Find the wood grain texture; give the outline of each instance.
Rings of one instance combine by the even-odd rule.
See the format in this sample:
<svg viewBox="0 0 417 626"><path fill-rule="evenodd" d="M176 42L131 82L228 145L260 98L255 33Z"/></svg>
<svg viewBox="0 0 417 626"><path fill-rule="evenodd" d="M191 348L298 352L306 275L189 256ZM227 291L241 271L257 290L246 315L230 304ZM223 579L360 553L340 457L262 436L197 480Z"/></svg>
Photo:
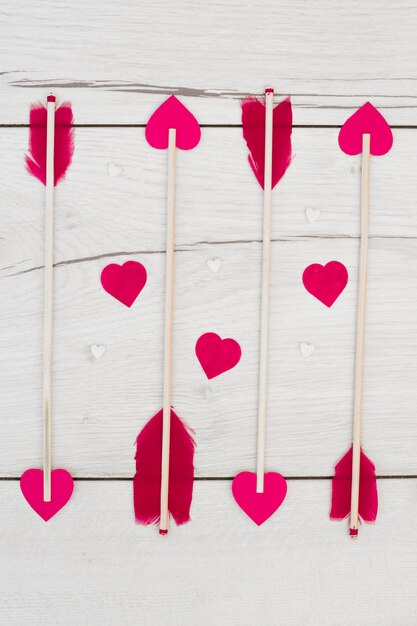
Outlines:
<svg viewBox="0 0 417 626"><path fill-rule="evenodd" d="M417 314L416 123L417 83L416 3L382 1L231 0L221 3L191 4L185 0L123 1L18 0L0 3L0 288L0 444L0 616L6 626L218 626L416 626L417 479L379 480L380 509L377 524L363 527L356 545L348 539L347 524L329 522L330 480L290 480L287 498L279 512L261 528L255 527L234 504L227 476L255 468L262 196L248 165L240 127L240 98L272 86L279 95L292 95L295 125L293 136L295 159L274 194L270 363L266 468L297 477L328 476L351 440L359 219L359 159L345 156L337 146L338 127L358 106L371 99L394 127L394 147L386 157L372 159L370 243L363 442L380 475L417 476ZM134 438L149 417L162 407L162 362L166 155L147 146L143 128L154 108L174 92L206 126L198 149L178 155L178 195L174 338L174 408L197 431L196 476L217 479L196 481L191 523L162 540L155 529L134 526L131 482L116 479L133 476ZM56 196L53 462L79 477L101 479L76 481L74 497L58 516L45 525L26 504L13 477L42 462L42 407L43 189L24 172L23 156L28 143L28 119L29 104L54 91L61 100L72 99L76 123L95 127L77 127L75 160ZM102 291L98 277L106 263L139 259L148 269L148 284L130 311ZM194 355L195 340L206 330L239 340L244 356L236 368L211 382L206 379ZM330 311L303 290L300 274L309 263L344 261L350 274L348 287ZM303 341L315 345L314 353L304 358L298 348ZM213 257L221 260L217 274L206 266ZM98 360L91 352L92 344L106 349Z"/></svg>
<svg viewBox="0 0 417 626"><path fill-rule="evenodd" d="M414 626L417 615L415 584L417 553L415 521L417 515L416 480L379 481L380 512L377 524L361 526L360 539L354 544L348 537L346 524L328 520L330 481L290 481L286 499L278 513L258 529L233 502L229 481L196 484L190 524L180 528L173 526L168 539L160 539L156 528L134 526L130 482L106 483L77 482L73 498L62 512L45 525L22 499L17 482L1 482L2 520L0 575L2 582L0 609L4 622L9 626L20 626L28 621L35 626L132 626L185 626L223 624L230 626L274 626L281 623L290 626L344 626L349 623L365 626ZM356 576L348 577L351 569Z"/></svg>
<svg viewBox="0 0 417 626"><path fill-rule="evenodd" d="M145 141L143 129L102 128L98 129L77 129L74 161L65 179L56 190L55 236L55 262L63 263L79 259L122 253L163 251L165 244L165 201L166 157L165 152L151 149ZM247 162L247 152L240 129L203 129L203 139L197 149L187 153L179 151L176 236L177 249L187 249L201 242L218 242L260 241L262 230L262 194ZM360 159L343 154L337 144L338 129L294 129L294 161L273 194L273 239L300 237L355 237L359 236L360 194ZM23 156L27 149L28 129L0 129L0 170L4 174L0 191L0 275L5 276L43 265L43 187L25 172ZM417 188L415 173L417 169L416 130L395 130L394 147L388 155L372 158L370 236L417 238L416 202ZM313 224L308 221L305 214L308 209L320 210L320 215Z"/></svg>
<svg viewBox="0 0 417 626"><path fill-rule="evenodd" d="M0 44L1 74L0 123L26 123L28 100L43 98L51 88L77 102L77 120L83 123L144 123L163 97L172 93L187 96L185 101L203 123L237 123L236 99L247 93L262 93L266 85L273 85L279 93L294 95L295 123L343 123L348 114L369 98L383 110L392 124L416 124L417 44L412 26L416 18L416 5L406 0L399 0L395 4L373 0L344 3L328 0L307 4L301 0L262 0L234 0L194 7L184 0L144 2L104 0L100 3L75 0L68 2L18 0L11 9L5 2L0 6L2 29Z"/></svg>
<svg viewBox="0 0 417 626"><path fill-rule="evenodd" d="M112 258L118 264L132 258L145 263L149 282L130 310L104 292L98 280L108 258L59 266L55 271L54 386L54 461L80 476L131 476L133 471L134 439L144 424L162 406L163 254L156 253ZM277 241L272 246L271 326L267 439L267 467L291 475L328 475L352 438L354 340L359 242L354 239L320 239ZM233 476L238 470L254 468L256 421L260 280L260 243L227 245L203 245L176 253L173 404L177 412L197 431L196 469L199 476ZM417 474L415 406L417 401L416 318L417 297L415 239L374 239L370 242L363 441L380 474ZM39 464L41 449L41 372L42 270L2 278L1 326L5 328L0 353L2 375L0 439L3 443L0 465L0 475L18 475L29 466ZM208 382L193 352L197 338L207 330L234 337L242 346L243 356L237 368ZM351 276L347 288L330 310L305 291L300 278L305 267L314 262L324 263L335 258L345 264ZM306 359L298 351L301 341L316 344L315 354ZM90 344L106 345L107 351L98 362L90 353ZM216 275L207 268L207 259L219 257L223 264Z"/></svg>

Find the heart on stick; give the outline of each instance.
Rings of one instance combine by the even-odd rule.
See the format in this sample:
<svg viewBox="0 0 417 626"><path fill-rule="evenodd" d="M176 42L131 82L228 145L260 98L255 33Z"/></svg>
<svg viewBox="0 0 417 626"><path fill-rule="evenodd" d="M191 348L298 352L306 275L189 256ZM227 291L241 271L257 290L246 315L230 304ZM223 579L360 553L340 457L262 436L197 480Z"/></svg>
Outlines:
<svg viewBox="0 0 417 626"><path fill-rule="evenodd" d="M269 472L264 475L264 490L261 494L256 492L256 474L251 472L240 472L234 479L232 483L232 491L234 499L242 510L259 526L272 516L281 505L286 496L287 490L287 484L285 479L281 474L274 472Z"/></svg>
<svg viewBox="0 0 417 626"><path fill-rule="evenodd" d="M110 264L103 269L101 275L101 282L104 290L127 307L131 307L142 290L146 283L147 277L146 269L141 263L134 261L128 261L122 265L114 264Z"/></svg>
<svg viewBox="0 0 417 626"><path fill-rule="evenodd" d="M341 263L337 261L331 261L325 265L315 264L310 265L304 270L302 280L307 291L328 307L330 308L345 288L348 281L348 273L346 267Z"/></svg>
<svg viewBox="0 0 417 626"><path fill-rule="evenodd" d="M200 336L196 343L195 349L196 355L208 379L211 379L235 367L241 358L241 349L239 343L233 339L229 338L222 339L215 333L209 332Z"/></svg>
<svg viewBox="0 0 417 626"><path fill-rule="evenodd" d="M393 142L393 137L391 129L385 119L381 114L370 102L367 102L350 117L349 117L340 130L338 139L341 150L349 155L356 155L362 153L362 138L363 134L370 134L370 153L375 156L385 155L391 149Z"/></svg>
<svg viewBox="0 0 417 626"><path fill-rule="evenodd" d="M176 128L176 147L186 151L192 149L199 143L201 136L201 129L196 119L192 114L175 96L171 96L155 110L148 122L145 131L145 135L146 139L151 146L157 149L168 149L168 134L169 129Z"/></svg>
<svg viewBox="0 0 417 626"><path fill-rule="evenodd" d="M69 472L63 469L56 469L51 472L51 501L47 502L43 501L43 471L40 469L29 469L21 476L20 483L20 487L23 495L28 503L37 514L45 521L51 519L58 511L64 507L71 497L74 487L73 480Z"/></svg>

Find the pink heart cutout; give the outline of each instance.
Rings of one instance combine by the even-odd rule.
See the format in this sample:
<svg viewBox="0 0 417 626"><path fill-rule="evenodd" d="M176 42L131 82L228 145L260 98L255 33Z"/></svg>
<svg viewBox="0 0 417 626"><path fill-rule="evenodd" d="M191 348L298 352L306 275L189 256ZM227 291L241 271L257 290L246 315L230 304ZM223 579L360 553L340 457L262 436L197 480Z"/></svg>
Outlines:
<svg viewBox="0 0 417 626"><path fill-rule="evenodd" d="M64 507L71 497L73 491L74 485L72 477L66 470L60 469L56 469L51 472L51 492L52 500L48 502L43 501L43 471L40 469L29 469L21 476L20 483L20 487L24 497L33 510L45 521L51 519L58 511Z"/></svg>
<svg viewBox="0 0 417 626"><path fill-rule="evenodd" d="M328 307L330 308L345 288L348 281L348 272L345 266L341 263L337 261L332 261L323 266L319 264L313 264L309 266L304 270L302 280L307 291Z"/></svg>
<svg viewBox="0 0 417 626"><path fill-rule="evenodd" d="M370 147L371 154L377 156L386 154L391 149L393 142L392 130L382 115L370 102L367 102L359 109L345 122L340 131L338 139L340 148L347 154L352 155L356 155L362 153L362 134L371 134Z"/></svg>
<svg viewBox="0 0 417 626"><path fill-rule="evenodd" d="M127 307L131 307L134 302L142 290L146 283L147 277L146 269L141 263L134 261L128 261L122 265L114 264L110 264L103 269L101 275L101 282L104 290Z"/></svg>
<svg viewBox="0 0 417 626"><path fill-rule="evenodd" d="M168 129L176 128L176 147L185 150L189 150L195 147L199 143L201 136L201 129L196 119L192 114L175 96L171 96L161 105L157 108L148 121L145 132L146 139L151 146L158 149L168 149Z"/></svg>
<svg viewBox="0 0 417 626"><path fill-rule="evenodd" d="M241 358L241 349L239 343L232 338L221 339L219 335L209 332L200 336L196 343L195 349L196 355L208 379L211 379L235 367Z"/></svg>
<svg viewBox="0 0 417 626"><path fill-rule="evenodd" d="M241 509L259 526L272 516L285 499L287 491L287 484L285 478L277 472L269 472L264 475L264 489L263 493L256 493L256 474L251 472L240 472L234 479L232 483L232 492L235 500Z"/></svg>

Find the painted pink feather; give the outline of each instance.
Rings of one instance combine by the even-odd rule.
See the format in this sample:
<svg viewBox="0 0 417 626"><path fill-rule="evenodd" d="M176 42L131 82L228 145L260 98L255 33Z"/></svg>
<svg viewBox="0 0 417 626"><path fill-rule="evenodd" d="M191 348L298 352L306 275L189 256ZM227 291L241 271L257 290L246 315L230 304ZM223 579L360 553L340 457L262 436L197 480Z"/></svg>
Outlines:
<svg viewBox="0 0 417 626"><path fill-rule="evenodd" d="M246 141L249 150L248 161L260 185L264 187L265 134L265 104L256 98L248 98L242 102L242 118L243 136ZM290 164L292 157L291 137L292 129L292 108L290 98L287 98L276 106L273 111L273 145L272 168L272 189L280 181Z"/></svg>
<svg viewBox="0 0 417 626"><path fill-rule="evenodd" d="M28 171L46 186L46 135L47 113L46 107L41 104L31 105L30 116L29 152L25 157L26 166ZM55 110L55 132L54 155L54 186L63 178L71 162L74 149L74 142L73 115L70 103L64 103Z"/></svg>
<svg viewBox="0 0 417 626"><path fill-rule="evenodd" d="M353 445L349 450L335 466L335 474L332 483L332 497L330 517L337 520L342 520L348 517L350 513L351 499L352 467L352 463ZM360 464L359 507L359 515L362 520L366 522L372 522L376 520L378 508L378 499L376 473L374 464L361 449Z"/></svg>
<svg viewBox="0 0 417 626"><path fill-rule="evenodd" d="M145 525L158 523L160 518L161 463L162 459L162 427L163 411L161 410L147 423L138 436L136 442L136 472L133 483L135 517L137 522ZM192 498L194 475L194 467L193 463L195 444L193 437L189 429L171 408L170 452L168 508L176 523L180 525L190 521L190 510Z"/></svg>

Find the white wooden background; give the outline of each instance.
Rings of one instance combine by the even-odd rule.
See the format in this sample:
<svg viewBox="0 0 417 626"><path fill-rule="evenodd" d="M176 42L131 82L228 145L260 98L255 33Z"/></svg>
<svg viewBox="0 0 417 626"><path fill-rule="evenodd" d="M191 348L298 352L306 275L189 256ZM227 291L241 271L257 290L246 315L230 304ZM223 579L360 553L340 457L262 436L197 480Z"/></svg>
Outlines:
<svg viewBox="0 0 417 626"><path fill-rule="evenodd" d="M0 391L0 621L7 626L166 626L415 626L417 620L417 88L416 1L404 0L319 0L231 0L221 3L178 0L0 1L0 257L1 296ZM174 406L197 432L196 478L191 522L162 541L155 529L135 526L132 507L133 441L145 422L161 406L165 154L149 149L142 129L153 109L172 93L181 97L203 125L202 141L195 151L179 154L176 278ZM278 513L259 529L234 505L229 482L239 470L254 470L255 454L261 235L261 191L249 169L241 133L239 99L245 94L261 93L266 85L294 98L294 163L274 193L273 255L267 467L290 477L287 499ZM52 88L60 99L72 100L77 125L75 159L66 179L57 189L54 364L54 462L77 478L72 501L47 525L33 513L20 494L18 479L26 468L41 465L41 371L43 256L43 191L24 170L29 103L45 97ZM367 99L378 106L394 129L394 147L387 156L372 161L372 202L363 447L375 461L379 477L380 511L376 525L362 527L356 544L348 539L346 524L329 522L330 479L335 462L350 445L359 221L359 160L342 154L337 145L338 126ZM98 279L104 265L136 258L148 268L148 283L134 306L128 310L104 293ZM238 339L244 354L238 367L208 382L194 356L194 341L207 330ZM330 311L304 291L300 277L307 264L335 259L347 264L351 281ZM306 359L298 351L301 341L316 345L315 353ZM89 348L95 343L107 347L102 359L95 360ZM212 273L205 263L212 258L222 259L219 273ZM321 212L314 224L305 219L308 208Z"/></svg>

